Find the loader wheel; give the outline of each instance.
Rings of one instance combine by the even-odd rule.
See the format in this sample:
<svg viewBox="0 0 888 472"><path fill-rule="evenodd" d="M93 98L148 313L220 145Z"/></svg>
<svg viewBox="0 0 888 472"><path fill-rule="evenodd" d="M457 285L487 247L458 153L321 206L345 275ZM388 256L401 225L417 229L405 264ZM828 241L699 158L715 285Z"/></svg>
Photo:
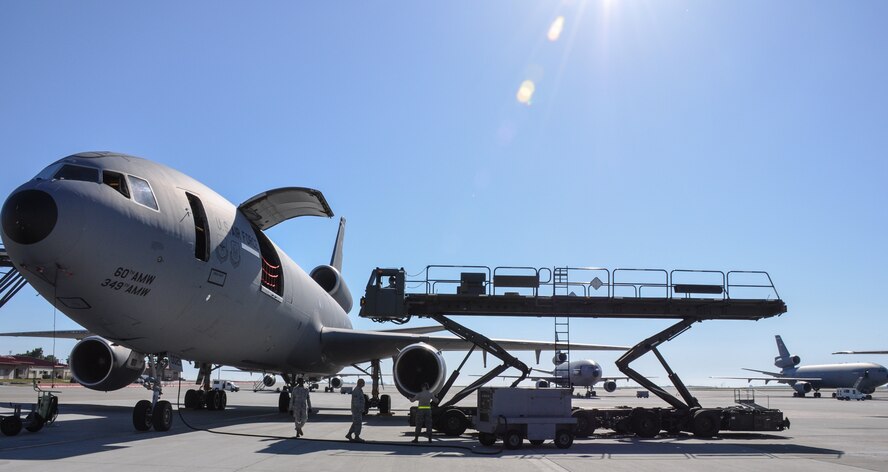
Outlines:
<svg viewBox="0 0 888 472"><path fill-rule="evenodd" d="M644 410L636 410L632 418L632 428L636 435L641 438L654 438L660 431L660 420L655 412Z"/></svg>
<svg viewBox="0 0 888 472"><path fill-rule="evenodd" d="M464 413L457 409L450 409L444 412L443 420L441 424L443 432L450 437L457 437L462 435L466 430L468 425L468 421Z"/></svg>
<svg viewBox="0 0 888 472"><path fill-rule="evenodd" d="M582 410L575 410L571 416L577 420L575 434L578 437L587 437L593 434L594 430L594 426L588 413Z"/></svg>
<svg viewBox="0 0 888 472"><path fill-rule="evenodd" d="M504 444L507 449L513 450L520 449L523 442L523 438L521 432L515 430L511 430L506 433L503 439Z"/></svg>
<svg viewBox="0 0 888 472"><path fill-rule="evenodd" d="M556 446L560 449L566 449L570 447L573 443L574 437L569 430L565 429L557 430L555 437L554 442Z"/></svg>
<svg viewBox="0 0 888 472"><path fill-rule="evenodd" d="M497 438L494 434L483 432L479 432L479 441L482 445L487 446L493 446L496 442Z"/></svg>
<svg viewBox="0 0 888 472"><path fill-rule="evenodd" d="M699 410L694 414L693 421L693 436L707 438L717 435L720 425L719 413L715 411Z"/></svg>

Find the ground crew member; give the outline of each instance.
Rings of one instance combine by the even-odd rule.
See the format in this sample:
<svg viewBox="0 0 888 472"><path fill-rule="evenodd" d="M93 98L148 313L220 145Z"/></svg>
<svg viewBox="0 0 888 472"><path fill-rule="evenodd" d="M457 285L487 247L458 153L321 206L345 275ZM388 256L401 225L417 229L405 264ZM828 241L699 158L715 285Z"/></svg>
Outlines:
<svg viewBox="0 0 888 472"><path fill-rule="evenodd" d="M302 378L298 378L295 385L292 390L291 394L290 407L293 413L295 424L295 429L298 437L303 435L302 427L306 424L308 416L309 402L308 398L309 394L308 390L304 387L304 381Z"/></svg>
<svg viewBox="0 0 888 472"><path fill-rule="evenodd" d="M415 396L411 398L411 402L419 402L415 420L415 436L412 442L415 443L417 442L423 426L425 426L427 433L429 442L432 442L432 418L431 403L438 401L435 395L430 392L428 383L423 383L421 391Z"/></svg>
<svg viewBox="0 0 888 472"><path fill-rule="evenodd" d="M365 397L362 389L365 384L364 379L358 379L355 387L352 391L351 404L352 424L346 436L347 439L352 442L366 442L360 436L362 425L362 419L365 407Z"/></svg>

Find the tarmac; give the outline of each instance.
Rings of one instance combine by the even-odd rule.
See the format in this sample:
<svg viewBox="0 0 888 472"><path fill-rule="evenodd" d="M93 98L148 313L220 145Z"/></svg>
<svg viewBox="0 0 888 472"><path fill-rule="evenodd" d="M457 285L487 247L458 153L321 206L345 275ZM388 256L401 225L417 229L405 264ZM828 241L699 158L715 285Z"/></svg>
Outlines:
<svg viewBox="0 0 888 472"><path fill-rule="evenodd" d="M150 398L150 392L138 386L107 393L76 387L59 388L60 413L56 422L35 433L24 431L13 437L0 436L0 470L30 471L63 470L67 472L116 470L137 471L290 471L297 470L348 471L392 470L429 472L484 471L616 471L674 470L691 471L732 470L827 471L861 470L888 471L888 392L881 388L869 401L837 401L826 390L823 398L793 398L788 387L756 390L758 404L781 409L791 421L791 429L780 432L750 433L723 433L713 439L698 439L689 434L643 439L600 430L588 439L577 439L569 449L558 449L549 441L535 448L526 442L521 450L502 450L500 441L493 447L482 447L471 430L457 439L436 434L432 442L409 443L414 434L405 417L410 404L390 386L394 416L365 416L364 444L350 443L343 438L350 425L349 396L335 393L312 392L312 403L320 411L310 416L304 438L296 439L291 417L277 412L277 394L273 391L252 392L244 382L241 391L229 393L226 411L184 410L176 412L170 432L136 432L132 425L132 408L138 400ZM620 406L667 406L657 398L639 399L635 389L620 389L613 393L600 392L597 398L575 400L574 405L589 408ZM37 396L30 386L0 385L0 414L9 414L9 402L25 403L26 413ZM705 407L733 405L733 389L693 389L693 393ZM163 398L175 404L189 386L183 382L180 393L178 383L166 387Z"/></svg>

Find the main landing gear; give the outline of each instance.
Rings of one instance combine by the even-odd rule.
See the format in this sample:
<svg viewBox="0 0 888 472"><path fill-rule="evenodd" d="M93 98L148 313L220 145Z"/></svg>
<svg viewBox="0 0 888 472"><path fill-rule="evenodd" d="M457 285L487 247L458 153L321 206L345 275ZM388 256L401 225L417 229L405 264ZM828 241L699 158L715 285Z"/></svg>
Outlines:
<svg viewBox="0 0 888 472"><path fill-rule="evenodd" d="M173 412L171 403L160 399L162 392L162 387L159 374L169 363L168 358L158 355L148 355L149 373L142 386L152 391L152 400L140 400L133 409L133 423L136 430L141 431L149 431L152 427L157 431L168 431L172 425Z"/></svg>
<svg viewBox="0 0 888 472"><path fill-rule="evenodd" d="M222 366L213 367L211 363L200 363L198 376L197 383L202 385L200 389L190 389L186 391L184 399L184 407L190 409L201 409L205 408L212 411L225 409L227 405L227 394L225 390L213 389L210 386L210 382L212 371Z"/></svg>

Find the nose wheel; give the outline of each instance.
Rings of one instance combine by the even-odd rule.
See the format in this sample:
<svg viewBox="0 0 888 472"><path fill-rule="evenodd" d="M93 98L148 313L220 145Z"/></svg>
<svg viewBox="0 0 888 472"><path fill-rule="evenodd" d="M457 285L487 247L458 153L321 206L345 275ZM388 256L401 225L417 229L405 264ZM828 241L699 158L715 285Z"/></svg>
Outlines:
<svg viewBox="0 0 888 472"><path fill-rule="evenodd" d="M170 401L160 400L162 393L162 386L157 373L168 365L168 359L157 355L148 355L149 374L142 386L152 391L152 400L139 400L133 410L133 426L138 431L147 431L152 428L160 432L167 431L171 428L173 419L173 410Z"/></svg>

